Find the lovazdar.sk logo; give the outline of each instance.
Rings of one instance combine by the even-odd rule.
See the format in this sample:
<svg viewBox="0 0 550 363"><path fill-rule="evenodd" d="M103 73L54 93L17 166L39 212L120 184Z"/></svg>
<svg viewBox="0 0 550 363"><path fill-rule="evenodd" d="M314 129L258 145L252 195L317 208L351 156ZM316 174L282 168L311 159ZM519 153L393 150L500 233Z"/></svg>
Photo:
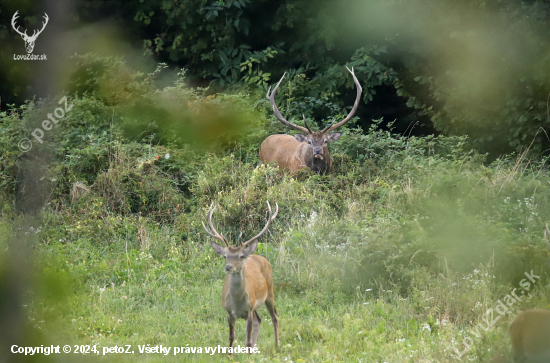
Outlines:
<svg viewBox="0 0 550 363"><path fill-rule="evenodd" d="M20 26L15 25L18 18L18 11L16 11L12 18L11 23L14 30L19 34L20 34L25 43L26 55L18 55L14 54L14 60L46 60L47 58L45 54L41 55L36 55L32 54L35 44L37 38L43 31L48 23L49 19L48 15L44 12L44 21L40 30L34 30L32 36L28 36L26 28L23 33L19 30Z"/></svg>

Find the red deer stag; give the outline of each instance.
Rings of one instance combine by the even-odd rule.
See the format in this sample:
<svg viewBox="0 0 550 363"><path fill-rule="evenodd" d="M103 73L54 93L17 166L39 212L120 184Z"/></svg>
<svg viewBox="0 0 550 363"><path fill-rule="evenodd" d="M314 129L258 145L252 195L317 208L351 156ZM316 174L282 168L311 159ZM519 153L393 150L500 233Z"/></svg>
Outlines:
<svg viewBox="0 0 550 363"><path fill-rule="evenodd" d="M338 140L343 133L339 132L329 133L345 124L353 117L357 109L361 96L362 88L353 71L346 67L353 77L357 90L357 95L353 108L345 119L335 124L334 123L328 126L320 132L315 132L310 129L304 117L304 121L306 128L288 122L281 114L277 107L274 97L279 86L285 77L286 72L270 94L271 87L268 91L266 97L271 103L276 118L284 124L305 134L298 133L293 136L284 134L271 135L262 142L260 149L260 158L263 163L268 163L277 162L280 168L293 172L306 167L317 173L323 174L332 171L332 163L328 148L328 142Z"/></svg>
<svg viewBox="0 0 550 363"><path fill-rule="evenodd" d="M246 347L253 348L257 342L261 320L256 310L265 304L271 317L274 328L275 343L278 347L278 314L275 307L271 265L268 260L261 256L254 254L258 242L258 238L266 232L270 224L278 214L278 204L273 214L268 201L269 216L265 226L258 234L238 247L230 246L223 237L215 229L212 222L212 215L215 208L210 207L207 217L210 230L203 224L205 231L212 237L224 243L226 247L221 246L212 240L211 244L215 252L226 259L225 271L227 274L222 293L222 306L226 310L229 327L229 346L232 347L235 337L235 319L240 318L246 320Z"/></svg>
<svg viewBox="0 0 550 363"><path fill-rule="evenodd" d="M513 321L510 328L510 337L512 342L513 356L514 362L537 363L546 363L550 362L550 311L542 309L531 309L518 314ZM548 240L550 230L547 223L544 233L544 240L548 249L550 250L550 243Z"/></svg>

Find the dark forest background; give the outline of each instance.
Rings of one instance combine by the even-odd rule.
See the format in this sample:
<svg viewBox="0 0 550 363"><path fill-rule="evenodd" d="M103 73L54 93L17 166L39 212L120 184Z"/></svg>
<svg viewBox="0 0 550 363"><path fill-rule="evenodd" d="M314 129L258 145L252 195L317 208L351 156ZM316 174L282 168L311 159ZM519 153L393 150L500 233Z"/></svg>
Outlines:
<svg viewBox="0 0 550 363"><path fill-rule="evenodd" d="M99 1L43 2L30 1L2 2L0 9L0 94L3 104L20 104L28 99L45 97L57 91L44 86L53 74L35 61L13 61L13 54L24 54L23 41L10 25L11 17L17 9L21 15L18 23L28 29L40 28L43 12L48 12L51 21L36 42L35 54L48 53L49 63L96 42L98 34L113 41L109 49L93 49L99 53L126 55L124 61L154 69L155 63L164 62L172 69L185 68L188 83L197 87L210 86L209 92L264 91L286 72L291 84L290 96L295 102L289 112L297 117L303 113L318 120L346 112L354 98L353 83L344 66L352 66L364 88L363 102L358 112L360 126L366 130L374 118L394 123L394 132L420 136L432 134L468 135L471 143L481 152L490 152L493 156L521 150L532 143L532 150L540 152L548 148L548 138L541 129L548 125L548 102L550 94L549 1L487 0L454 1L450 0L421 1L417 0L330 0L320 1L298 0L218 0ZM102 63L87 64L88 71L102 72ZM68 39L76 46L62 49L58 46ZM57 51L52 52L52 44L57 44Z"/></svg>

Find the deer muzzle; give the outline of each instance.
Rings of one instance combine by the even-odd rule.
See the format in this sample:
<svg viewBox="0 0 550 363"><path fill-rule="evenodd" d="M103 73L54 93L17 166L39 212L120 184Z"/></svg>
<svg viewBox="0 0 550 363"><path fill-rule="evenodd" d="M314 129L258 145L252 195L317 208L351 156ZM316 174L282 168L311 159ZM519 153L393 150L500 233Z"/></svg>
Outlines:
<svg viewBox="0 0 550 363"><path fill-rule="evenodd" d="M319 147L315 147L317 148L314 148L314 158L323 160L324 158L322 153L323 149Z"/></svg>
<svg viewBox="0 0 550 363"><path fill-rule="evenodd" d="M323 148L321 147L314 147L313 152L314 150L314 157L319 159L323 159L323 155L322 154Z"/></svg>

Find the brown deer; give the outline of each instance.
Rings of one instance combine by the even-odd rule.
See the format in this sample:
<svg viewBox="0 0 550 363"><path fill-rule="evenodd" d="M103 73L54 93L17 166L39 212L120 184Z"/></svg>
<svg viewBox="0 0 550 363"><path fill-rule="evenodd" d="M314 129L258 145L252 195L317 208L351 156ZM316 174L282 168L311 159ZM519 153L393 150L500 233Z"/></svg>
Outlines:
<svg viewBox="0 0 550 363"><path fill-rule="evenodd" d="M275 339L275 345L278 346L278 314L275 306L271 266L268 260L261 256L254 255L258 242L258 238L266 232L271 222L276 218L278 211L277 203L274 214L268 201L269 216L265 226L258 234L238 247L230 246L223 237L215 229L212 222L212 215L215 208L211 206L207 215L207 219L210 230L203 224L205 231L212 237L224 243L226 247L221 246L212 240L211 244L215 252L226 259L225 271L227 274L222 293L222 306L226 310L229 327L229 346L232 347L235 337L235 319L240 318L246 320L246 346L250 348L256 346L261 320L256 310L265 303L273 323Z"/></svg>
<svg viewBox="0 0 550 363"><path fill-rule="evenodd" d="M317 173L323 174L332 172L332 163L328 148L328 142L338 140L342 134L341 132L329 133L345 124L353 117L357 109L361 96L362 88L353 71L346 67L353 77L357 90L357 95L353 108L345 119L335 124L333 123L325 128L321 131L317 132L312 131L308 125L304 116L304 121L306 128L290 123L283 117L278 109L274 99L277 90L285 76L286 72L270 94L271 87L268 91L266 97L271 103L276 118L284 124L305 134L298 133L293 136L284 134L271 135L264 140L260 148L260 158L263 163L269 163L276 162L280 168L290 171L293 173L301 169L306 167Z"/></svg>
<svg viewBox="0 0 550 363"><path fill-rule="evenodd" d="M511 325L510 330L510 335L512 343L513 355L514 362L545 363L550 362L550 311L542 309L533 309L524 311L516 316Z"/></svg>
<svg viewBox="0 0 550 363"><path fill-rule="evenodd" d="M519 362L546 363L550 362L550 311L542 309L530 309L518 314L513 321L510 328L510 336L512 344L514 362ZM547 248L550 250L550 243L548 240L550 230L547 223L544 233L544 240Z"/></svg>

